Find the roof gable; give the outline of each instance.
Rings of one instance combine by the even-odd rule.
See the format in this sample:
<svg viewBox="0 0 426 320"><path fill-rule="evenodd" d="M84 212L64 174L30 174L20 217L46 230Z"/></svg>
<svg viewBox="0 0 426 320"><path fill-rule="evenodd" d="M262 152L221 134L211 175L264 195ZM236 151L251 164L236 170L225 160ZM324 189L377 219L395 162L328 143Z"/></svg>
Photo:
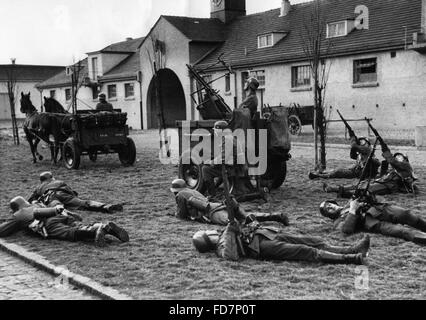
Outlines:
<svg viewBox="0 0 426 320"><path fill-rule="evenodd" d="M63 70L52 77L42 82L37 84L36 87L40 88L59 87L67 86L71 86L71 77L66 75L64 67ZM88 65L87 58L75 64L77 66L80 62L82 68L80 72L80 77L79 81L82 81L87 74L88 72Z"/></svg>

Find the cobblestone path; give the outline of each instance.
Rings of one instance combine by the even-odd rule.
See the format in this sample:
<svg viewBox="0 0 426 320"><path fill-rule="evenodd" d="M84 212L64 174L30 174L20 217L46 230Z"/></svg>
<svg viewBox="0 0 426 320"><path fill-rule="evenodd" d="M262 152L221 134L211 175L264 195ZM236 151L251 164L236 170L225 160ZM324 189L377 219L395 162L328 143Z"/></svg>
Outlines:
<svg viewBox="0 0 426 320"><path fill-rule="evenodd" d="M81 290L75 288L74 286L63 284L64 282L54 277L31 266L16 258L11 256L4 252L0 251L0 300L92 300L97 298Z"/></svg>

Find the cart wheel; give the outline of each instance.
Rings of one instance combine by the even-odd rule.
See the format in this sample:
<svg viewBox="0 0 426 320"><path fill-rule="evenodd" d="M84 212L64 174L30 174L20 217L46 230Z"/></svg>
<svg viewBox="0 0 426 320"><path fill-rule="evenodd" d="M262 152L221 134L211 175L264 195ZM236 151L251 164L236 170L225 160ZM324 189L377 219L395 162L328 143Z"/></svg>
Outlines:
<svg viewBox="0 0 426 320"><path fill-rule="evenodd" d="M92 152L90 153L89 154L89 158L92 162L96 162L97 160L97 152Z"/></svg>
<svg viewBox="0 0 426 320"><path fill-rule="evenodd" d="M302 130L302 125L300 119L295 115L291 115L288 120L289 128L290 133L293 135L300 135Z"/></svg>
<svg viewBox="0 0 426 320"><path fill-rule="evenodd" d="M202 193L204 191L203 188L202 169L202 165L198 165L196 164L191 160L189 164L184 164L183 159L187 157L182 155L179 161L179 178L184 180L187 184L188 188L196 190Z"/></svg>
<svg viewBox="0 0 426 320"><path fill-rule="evenodd" d="M76 143L73 138L69 138L65 143L63 149L63 155L64 159L65 167L70 170L73 169L78 169L80 164L80 151Z"/></svg>
<svg viewBox="0 0 426 320"><path fill-rule="evenodd" d="M131 166L135 163L136 159L136 147L134 142L131 138L127 138L127 144L121 147L119 152L118 152L121 163L125 166Z"/></svg>

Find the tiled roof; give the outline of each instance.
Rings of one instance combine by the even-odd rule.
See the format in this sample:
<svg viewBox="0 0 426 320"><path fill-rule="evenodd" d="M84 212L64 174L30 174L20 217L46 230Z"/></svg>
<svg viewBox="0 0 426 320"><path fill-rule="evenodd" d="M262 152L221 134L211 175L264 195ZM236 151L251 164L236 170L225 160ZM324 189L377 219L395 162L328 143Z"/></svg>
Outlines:
<svg viewBox="0 0 426 320"><path fill-rule="evenodd" d="M189 39L193 41L218 42L224 41L226 39L225 32L225 24L218 19L198 18L183 17L171 16L161 16L169 22L185 35Z"/></svg>
<svg viewBox="0 0 426 320"><path fill-rule="evenodd" d="M18 81L36 81L36 82L45 80L53 76L61 71L65 70L65 67L61 66L49 66L27 65L14 65L14 75ZM4 81L8 79L8 75L10 71L12 65L0 65L0 81Z"/></svg>
<svg viewBox="0 0 426 320"><path fill-rule="evenodd" d="M303 49L302 32L308 16L312 11L313 2L292 5L289 15L280 18L280 8L261 13L239 17L229 25L226 35L226 41L198 64L207 65L216 62L219 55L223 53L223 59L235 67L242 67L298 60L302 60L304 56ZM406 30L408 35L407 42L411 42L413 33L421 31L421 0L320 0L320 6L326 22L343 20L349 18L353 18L356 5L366 5L369 10L369 22L370 28L366 30L354 30L348 36L333 38L332 54L337 55L360 53L370 51L394 48L404 48ZM257 48L257 35L274 31L285 31L289 34L273 47L260 49Z"/></svg>
<svg viewBox="0 0 426 320"><path fill-rule="evenodd" d="M137 72L140 70L140 57L139 53L134 53L119 64L99 79L101 82L104 81L114 79L124 78L129 77L135 77Z"/></svg>
<svg viewBox="0 0 426 320"><path fill-rule="evenodd" d="M131 53L132 52L136 52L139 47L143 41L144 37L134 39L125 41L112 44L106 47L99 52L105 53L120 52L127 52Z"/></svg>
<svg viewBox="0 0 426 320"><path fill-rule="evenodd" d="M41 88L57 87L66 86L71 86L71 77L66 75L64 66L61 71L54 76L36 85L36 87ZM83 60L81 60L81 66L82 68L80 72L80 80L78 81L82 81L85 76L87 76L88 72L88 67L87 58ZM78 63L74 64L78 66Z"/></svg>

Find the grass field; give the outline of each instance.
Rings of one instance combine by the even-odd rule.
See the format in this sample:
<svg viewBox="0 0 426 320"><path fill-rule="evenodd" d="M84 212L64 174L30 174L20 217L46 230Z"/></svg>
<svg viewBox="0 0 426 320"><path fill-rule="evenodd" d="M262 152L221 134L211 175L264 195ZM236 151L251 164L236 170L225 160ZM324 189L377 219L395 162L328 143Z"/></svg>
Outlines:
<svg viewBox="0 0 426 320"><path fill-rule="evenodd" d="M77 191L82 198L110 202L126 202L124 212L112 215L81 212L86 221L113 221L125 227L129 231L131 242L124 244L113 242L103 249L97 248L92 244L42 240L22 233L16 234L8 239L44 256L56 264L66 266L73 272L84 274L104 284L115 288L138 299L426 299L426 248L400 240L372 234L372 248L367 268L369 275L369 290L356 290L354 285L358 270L355 266L341 265L328 265L293 262L270 262L247 260L235 263L220 260L213 254L198 254L192 246L191 237L198 230L218 227L180 221L168 215L175 211L175 202L169 191L169 183L177 176L177 167L160 165L154 133L143 133L135 137L138 150L137 162L134 167L126 168L121 166L116 155L100 156L96 164L85 158L79 171L68 171L62 166L52 166L48 160L32 165L28 144L15 147L9 137L0 137L1 175L0 192L1 218L8 218L8 201L16 195L29 196L38 179L39 172L52 169L57 178L65 181ZM256 203L244 204L249 210L283 211L289 214L291 225L287 232L321 236L333 244L350 243L361 238L361 234L346 238L332 229L331 224L320 216L317 209L320 202L329 197L322 192L321 182L308 180L307 173L312 166L312 150L305 147L294 147L293 158L288 164L288 177L282 188L273 192L271 203L260 206ZM422 194L416 198L403 195L388 197L390 201L420 212L426 217L426 194L425 181L420 180ZM329 150L329 168L341 165L349 166L351 162L346 160L347 150ZM426 176L425 159L416 159L416 173L421 179ZM42 153L49 156L45 148Z"/></svg>

